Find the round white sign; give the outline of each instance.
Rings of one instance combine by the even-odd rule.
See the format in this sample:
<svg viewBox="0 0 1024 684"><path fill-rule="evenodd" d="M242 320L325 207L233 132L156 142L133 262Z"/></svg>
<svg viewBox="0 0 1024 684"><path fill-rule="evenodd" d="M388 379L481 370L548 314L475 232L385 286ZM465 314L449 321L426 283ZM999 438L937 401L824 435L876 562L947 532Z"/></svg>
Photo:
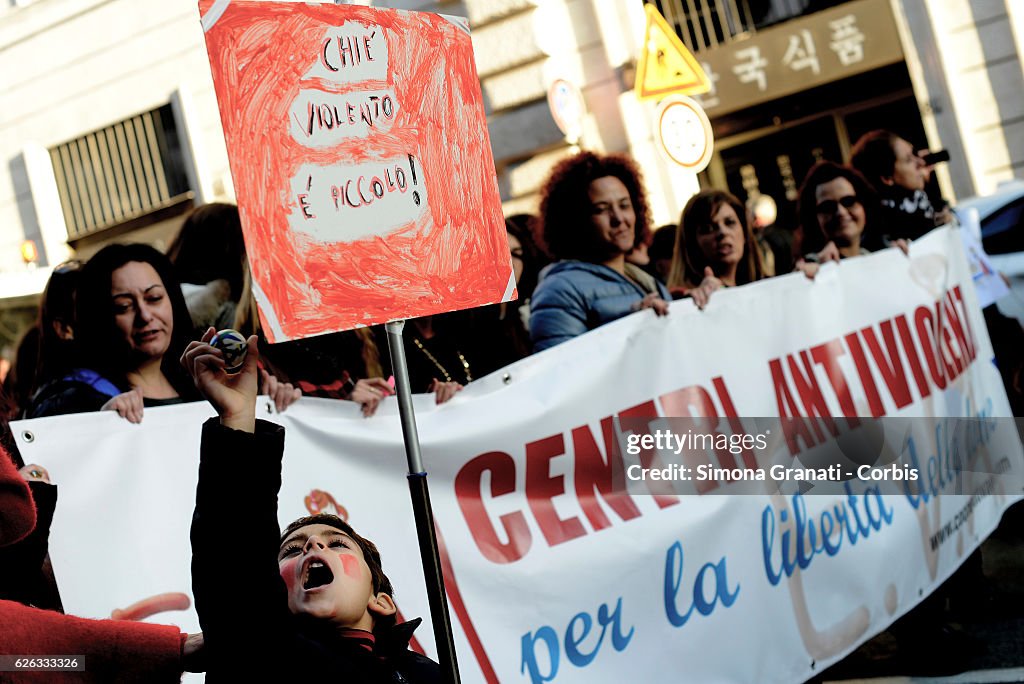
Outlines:
<svg viewBox="0 0 1024 684"><path fill-rule="evenodd" d="M675 95L661 101L657 113L657 130L662 149L669 160L693 172L698 172L707 167L713 153L713 134L710 122L706 114L699 104L689 97Z"/></svg>
<svg viewBox="0 0 1024 684"><path fill-rule="evenodd" d="M559 129L574 143L579 138L582 132L582 124L586 109L584 98L579 88L569 81L562 79L557 79L550 86L548 92L548 102L554 120Z"/></svg>

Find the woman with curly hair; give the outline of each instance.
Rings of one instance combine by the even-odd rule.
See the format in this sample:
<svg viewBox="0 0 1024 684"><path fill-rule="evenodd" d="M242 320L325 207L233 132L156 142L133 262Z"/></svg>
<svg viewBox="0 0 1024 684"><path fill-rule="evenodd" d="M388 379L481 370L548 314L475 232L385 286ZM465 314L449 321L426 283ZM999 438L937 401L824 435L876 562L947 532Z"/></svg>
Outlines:
<svg viewBox="0 0 1024 684"><path fill-rule="evenodd" d="M745 206L734 196L722 190L710 189L701 192L690 198L682 213L676 239L668 285L673 294L692 297L696 305L703 309L714 291L723 287L743 285L766 277L761 251L746 218Z"/></svg>
<svg viewBox="0 0 1024 684"><path fill-rule="evenodd" d="M667 315L669 295L664 286L635 265L626 262L625 256L637 246L650 222L650 213L639 170L631 159L622 155L601 155L591 152L583 152L557 163L542 189L541 210L542 236L551 255L559 261L550 267L538 285L531 302L530 330L535 352L546 349L640 309L651 308L659 315Z"/></svg>

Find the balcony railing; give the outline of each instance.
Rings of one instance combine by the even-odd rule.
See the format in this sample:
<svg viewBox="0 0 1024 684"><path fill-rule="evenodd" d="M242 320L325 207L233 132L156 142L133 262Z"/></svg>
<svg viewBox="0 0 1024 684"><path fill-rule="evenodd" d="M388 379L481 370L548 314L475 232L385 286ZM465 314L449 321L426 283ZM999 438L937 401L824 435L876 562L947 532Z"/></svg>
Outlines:
<svg viewBox="0 0 1024 684"><path fill-rule="evenodd" d="M697 53L723 44L727 44L739 37L751 34L762 28L805 14L841 4L846 0L652 0L654 4L692 52Z"/></svg>

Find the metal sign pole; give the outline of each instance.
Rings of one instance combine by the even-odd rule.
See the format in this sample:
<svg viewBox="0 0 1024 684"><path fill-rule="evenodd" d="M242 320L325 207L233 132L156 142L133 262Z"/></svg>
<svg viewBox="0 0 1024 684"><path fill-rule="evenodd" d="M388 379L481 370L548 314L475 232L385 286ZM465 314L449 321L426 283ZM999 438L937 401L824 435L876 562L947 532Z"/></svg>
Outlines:
<svg viewBox="0 0 1024 684"><path fill-rule="evenodd" d="M446 680L451 684L459 684L460 680L444 583L427 482L427 474L423 467L412 401L412 395L403 341L404 320L385 323L395 379L400 416L409 469L408 479L435 640L439 663Z"/></svg>

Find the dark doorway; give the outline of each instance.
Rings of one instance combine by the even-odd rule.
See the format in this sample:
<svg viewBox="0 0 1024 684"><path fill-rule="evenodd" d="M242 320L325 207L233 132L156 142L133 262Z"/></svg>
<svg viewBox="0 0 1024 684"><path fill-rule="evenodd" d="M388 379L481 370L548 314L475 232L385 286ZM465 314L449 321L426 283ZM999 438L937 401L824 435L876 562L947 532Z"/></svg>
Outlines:
<svg viewBox="0 0 1024 684"><path fill-rule="evenodd" d="M832 117L824 117L816 120L761 137L755 140L730 147L720 151L729 190L744 202L753 194L767 194L775 200L778 210L777 227L793 230L797 224L796 202L800 184L810 168L818 161L825 159L841 159L841 151Z"/></svg>

